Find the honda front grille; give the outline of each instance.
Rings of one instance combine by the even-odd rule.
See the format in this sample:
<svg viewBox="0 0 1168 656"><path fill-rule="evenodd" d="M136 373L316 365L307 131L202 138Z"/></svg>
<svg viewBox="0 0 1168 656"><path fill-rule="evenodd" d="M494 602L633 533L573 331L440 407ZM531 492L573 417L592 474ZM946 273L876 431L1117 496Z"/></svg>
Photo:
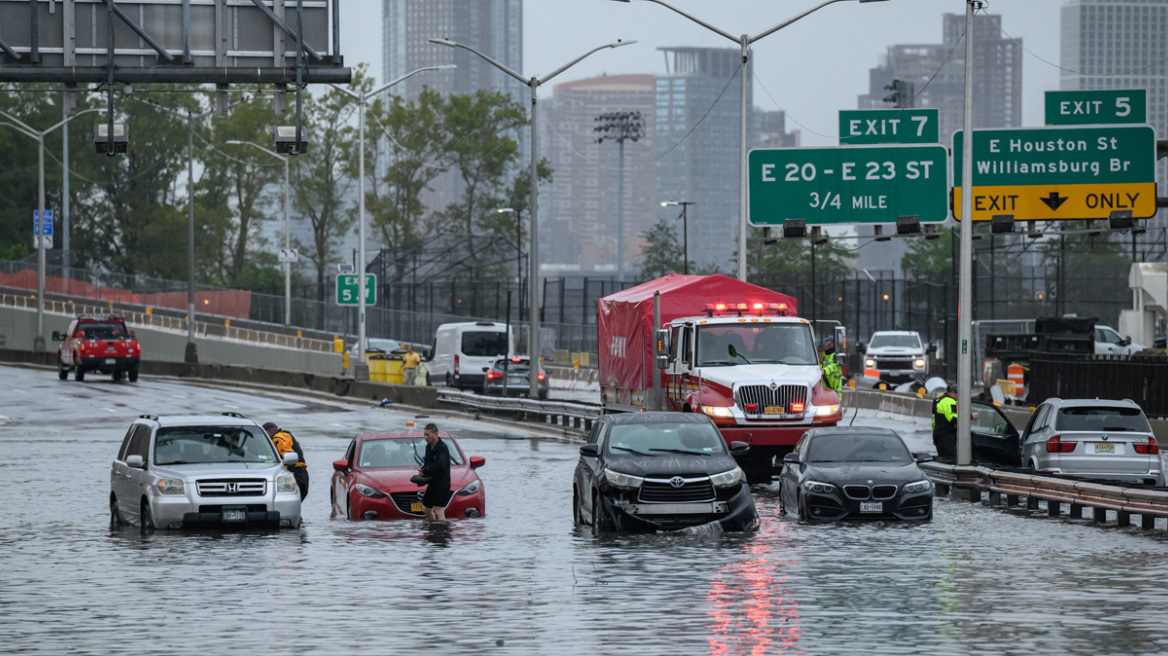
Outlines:
<svg viewBox="0 0 1168 656"><path fill-rule="evenodd" d="M200 480L196 482L197 489L200 496L264 496L266 489L266 481L262 479L215 479L213 480Z"/></svg>

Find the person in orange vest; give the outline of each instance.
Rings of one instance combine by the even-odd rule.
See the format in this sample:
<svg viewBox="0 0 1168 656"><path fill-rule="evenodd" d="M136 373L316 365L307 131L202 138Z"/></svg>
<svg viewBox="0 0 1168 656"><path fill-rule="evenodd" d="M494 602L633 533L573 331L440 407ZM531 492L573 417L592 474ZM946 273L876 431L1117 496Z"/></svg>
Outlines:
<svg viewBox="0 0 1168 656"><path fill-rule="evenodd" d="M281 460L286 452L295 451L298 457L297 463L285 467L294 475L302 502L308 493L309 479L307 468L302 448L297 440L290 432L280 428L273 422L266 422L263 427L275 445Z"/></svg>

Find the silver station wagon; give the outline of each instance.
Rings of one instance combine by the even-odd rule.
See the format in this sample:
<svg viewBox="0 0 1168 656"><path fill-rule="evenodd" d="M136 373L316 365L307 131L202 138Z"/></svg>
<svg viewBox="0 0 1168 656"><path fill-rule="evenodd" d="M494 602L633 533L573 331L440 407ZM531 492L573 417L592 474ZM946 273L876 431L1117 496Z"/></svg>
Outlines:
<svg viewBox="0 0 1168 656"><path fill-rule="evenodd" d="M1145 414L1139 406L1130 400L1070 399L1051 398L1040 405L1031 418L1021 437L1021 466L1040 472L1072 475L1092 479L1152 485L1164 483L1160 449Z"/></svg>
<svg viewBox="0 0 1168 656"><path fill-rule="evenodd" d="M293 475L286 470L270 438L257 422L234 413L202 416L141 416L129 427L111 468L110 518L112 528L136 523L144 531L156 529L179 529L197 526L237 526L258 525L283 528L299 527L301 518L301 500ZM296 452L289 452L284 460L296 463Z"/></svg>

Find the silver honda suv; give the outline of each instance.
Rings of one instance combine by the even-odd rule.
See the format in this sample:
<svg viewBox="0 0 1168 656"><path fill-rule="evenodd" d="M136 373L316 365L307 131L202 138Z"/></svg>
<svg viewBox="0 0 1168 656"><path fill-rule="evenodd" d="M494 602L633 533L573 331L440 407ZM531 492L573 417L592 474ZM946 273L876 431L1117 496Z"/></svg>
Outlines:
<svg viewBox="0 0 1168 656"><path fill-rule="evenodd" d="M283 466L297 461L295 451L285 455L283 461L261 425L236 413L202 416L141 416L130 425L111 468L110 518L112 528L137 523L144 532L155 529L178 529L204 525L220 526L257 525L284 528L298 528L301 518L301 501L294 477Z"/></svg>

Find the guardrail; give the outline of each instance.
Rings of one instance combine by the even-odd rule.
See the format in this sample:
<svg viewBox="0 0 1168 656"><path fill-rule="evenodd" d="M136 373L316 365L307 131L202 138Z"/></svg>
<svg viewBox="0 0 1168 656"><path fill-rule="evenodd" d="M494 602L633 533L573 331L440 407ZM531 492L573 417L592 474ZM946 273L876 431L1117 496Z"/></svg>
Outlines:
<svg viewBox="0 0 1168 656"><path fill-rule="evenodd" d="M1114 513L1117 527L1131 526L1133 515L1139 515L1143 529L1155 529L1155 518L1168 518L1168 489L1131 488L1097 482L1015 472L999 471L977 466L960 466L931 462L921 466L935 483L938 495L950 495L966 496L973 503L983 502L983 494L988 493L989 505L1011 507L1019 505L1024 497L1029 510L1040 510L1040 502L1045 502L1048 517L1060 517L1065 504L1069 518L1082 519L1084 509L1092 509L1091 519L1097 523L1108 523L1108 512Z"/></svg>
<svg viewBox="0 0 1168 656"><path fill-rule="evenodd" d="M595 418L603 414L603 408L598 404L563 401L550 401L516 397L506 397L486 396L464 391L449 389L438 389L438 398L440 402L494 412L505 412L522 413L526 416L541 417L541 423L551 424L581 431L590 431Z"/></svg>
<svg viewBox="0 0 1168 656"><path fill-rule="evenodd" d="M204 337L217 337L273 346L321 352L333 352L333 341L308 338L295 335L231 326L229 320L221 322L195 321L195 334ZM89 303L82 301L50 299L45 298L45 312L70 316L89 314L103 315L114 314L121 317L132 326L147 326L177 331L187 331L187 321L184 317L163 313L117 309L112 309L109 303ZM18 294L0 293L0 306L16 307L35 310L37 305L35 296Z"/></svg>

